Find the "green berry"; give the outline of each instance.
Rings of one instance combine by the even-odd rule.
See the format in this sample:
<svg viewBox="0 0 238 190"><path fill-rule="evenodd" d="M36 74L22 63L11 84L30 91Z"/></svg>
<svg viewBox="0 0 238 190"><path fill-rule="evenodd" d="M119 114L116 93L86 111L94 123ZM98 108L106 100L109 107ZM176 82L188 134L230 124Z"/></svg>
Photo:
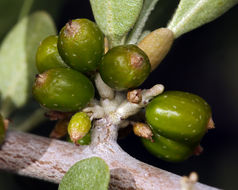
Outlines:
<svg viewBox="0 0 238 190"><path fill-rule="evenodd" d="M143 144L148 151L157 157L170 162L180 162L185 160L192 155L195 148L194 146L190 147L183 143L169 139L157 134L156 133L153 137L154 142L151 142L151 141L144 138L141 138Z"/></svg>
<svg viewBox="0 0 238 190"><path fill-rule="evenodd" d="M88 102L94 97L94 87L90 80L85 76L79 72L68 68L54 68L56 69L51 69L41 74L37 75L33 89L33 96L42 106L52 110L66 112L70 112L77 111L85 107Z"/></svg>
<svg viewBox="0 0 238 190"><path fill-rule="evenodd" d="M211 116L211 110L208 104L203 99L196 95L189 93L177 91L168 91L158 96L150 102L146 108L146 120L151 126L155 132L168 138L178 141L191 144L192 143L198 143L207 131L207 127L209 120Z"/></svg>
<svg viewBox="0 0 238 190"><path fill-rule="evenodd" d="M118 46L111 49L103 56L100 66L99 70L102 78L104 82L112 88L118 90L125 90L125 89L137 87L143 83L148 76L151 68L149 60L146 54L139 48L135 45L121 45L123 46Z"/></svg>
<svg viewBox="0 0 238 190"><path fill-rule="evenodd" d="M59 35L58 44L58 49L61 56L66 63L71 67L79 71L84 72L95 71L99 63L101 58L104 53L104 37L98 26L93 22L87 19L77 19L69 22L62 28Z"/></svg>
<svg viewBox="0 0 238 190"><path fill-rule="evenodd" d="M193 153L195 149L199 144L202 138L206 132L209 121L211 117L211 110L208 104L203 99L196 95L190 93L175 91L168 91L153 99L146 108L146 120L150 125L155 135L154 139L155 143L144 140L142 140L146 148L153 154L165 160L174 162L179 161L185 160Z"/></svg>
<svg viewBox="0 0 238 190"><path fill-rule="evenodd" d="M2 144L4 140L5 136L5 130L3 117L2 117L0 113L0 144Z"/></svg>
<svg viewBox="0 0 238 190"><path fill-rule="evenodd" d="M86 113L82 112L77 112L79 113L74 114L71 119L68 126L68 134L70 135L70 139L75 143L76 143L86 135L90 131L91 127L91 121L89 117ZM85 140L87 140L86 138Z"/></svg>
<svg viewBox="0 0 238 190"><path fill-rule="evenodd" d="M41 73L45 71L53 68L66 67L67 67L66 65L59 54L57 46L58 38L59 37L55 35L47 37L43 40L38 48L36 55L36 65L39 72Z"/></svg>

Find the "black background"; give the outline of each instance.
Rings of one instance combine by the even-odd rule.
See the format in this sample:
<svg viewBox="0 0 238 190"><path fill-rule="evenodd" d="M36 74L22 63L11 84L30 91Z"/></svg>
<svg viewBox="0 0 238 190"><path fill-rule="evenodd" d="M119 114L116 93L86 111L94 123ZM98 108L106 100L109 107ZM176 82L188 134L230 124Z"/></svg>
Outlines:
<svg viewBox="0 0 238 190"><path fill-rule="evenodd" d="M125 139L119 141L120 145L131 155L147 163L174 173L181 175L187 175L192 171L196 171L199 175L199 181L203 183L224 189L237 189L238 185L237 174L238 166L237 162L238 158L238 153L237 149L238 143L238 113L237 109L238 103L238 90L237 86L238 80L238 25L237 21L238 17L238 5L218 19L193 31L182 36L176 40L170 52L161 64L150 76L142 86L148 88L157 83L163 84L167 90L178 90L190 92L197 94L202 97L211 105L213 112L213 118L217 129L208 132L201 143L204 148L203 154L198 157L193 157L182 163L168 163L160 160L149 154L141 145L139 140L132 134ZM65 2L60 14L60 19L56 21L59 29L70 19L77 18L88 18L93 20L89 2L84 0L69 0ZM14 175L6 174L17 182L13 189L22 189L26 190L34 188L36 190L41 189L50 190L57 189L57 185ZM165 25L165 21L170 17L176 4L169 6L165 0L162 0L158 6L164 4L167 8L167 12L161 11L153 12L153 15L162 15L160 21L156 22L159 18L153 19L153 24L149 23L146 26L152 30ZM38 128L34 132L38 134L43 134L47 135L49 131ZM49 122L44 125L52 125L53 123Z"/></svg>

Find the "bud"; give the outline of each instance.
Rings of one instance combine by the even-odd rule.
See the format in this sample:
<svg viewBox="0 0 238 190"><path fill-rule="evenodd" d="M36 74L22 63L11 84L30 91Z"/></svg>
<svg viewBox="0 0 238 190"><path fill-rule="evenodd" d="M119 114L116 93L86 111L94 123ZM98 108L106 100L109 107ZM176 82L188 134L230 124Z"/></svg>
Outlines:
<svg viewBox="0 0 238 190"><path fill-rule="evenodd" d="M65 136L66 134L67 136L67 127L69 123L69 120L67 119L63 119L59 120L56 124L54 128L51 132L50 134L50 138L60 139L61 138Z"/></svg>
<svg viewBox="0 0 238 190"><path fill-rule="evenodd" d="M134 134L140 137L150 140L152 143L153 141L152 137L153 135L152 131L149 126L150 125L144 124L146 123L135 122L131 124L133 124L133 130Z"/></svg>
<svg viewBox="0 0 238 190"><path fill-rule="evenodd" d="M127 99L129 102L139 104L141 102L142 98L142 94L140 89L136 89L136 90L129 91L127 94Z"/></svg>
<svg viewBox="0 0 238 190"><path fill-rule="evenodd" d="M138 46L146 53L149 58L151 65L151 71L152 71L157 67L167 54L169 51L172 45L174 40L174 36L172 31L166 28L160 28L156 30L155 30L149 34L140 42Z"/></svg>

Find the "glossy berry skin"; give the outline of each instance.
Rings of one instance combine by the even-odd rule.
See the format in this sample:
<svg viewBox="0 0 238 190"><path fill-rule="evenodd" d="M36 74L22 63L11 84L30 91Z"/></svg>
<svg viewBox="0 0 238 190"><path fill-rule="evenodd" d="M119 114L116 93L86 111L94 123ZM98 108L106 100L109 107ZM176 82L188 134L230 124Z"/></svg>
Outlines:
<svg viewBox="0 0 238 190"><path fill-rule="evenodd" d="M166 161L173 162L179 162L183 161L187 159L193 154L195 147L191 146L191 147L183 143L166 138L160 135L155 133L153 137L154 142L151 142L151 141L144 138L141 138L143 144L149 152L150 152L157 157Z"/></svg>
<svg viewBox="0 0 238 190"><path fill-rule="evenodd" d="M42 106L52 110L60 111L65 112L70 112L77 111L83 108L94 96L94 87L90 80L85 76L79 72L68 68L54 68L56 69L51 69L37 76L35 83L33 87L33 96Z"/></svg>
<svg viewBox="0 0 238 190"><path fill-rule="evenodd" d="M39 72L41 73L47 70L54 68L64 68L68 66L64 63L64 62L59 54L57 46L58 38L58 36L54 35L48 37L43 40L38 48L36 55L36 66Z"/></svg>
<svg viewBox="0 0 238 190"><path fill-rule="evenodd" d="M70 135L70 139L74 142L76 143L86 135L90 131L91 127L91 121L89 117L86 113L82 112L77 112L79 113L74 114L71 119L68 126L68 134Z"/></svg>
<svg viewBox="0 0 238 190"><path fill-rule="evenodd" d="M112 88L118 90L123 90L131 88L137 87L143 83L148 76L151 68L149 60L146 54L139 48L135 45L121 45L123 46L118 46L111 49L102 57L101 63L99 68L100 74L104 82Z"/></svg>
<svg viewBox="0 0 238 190"><path fill-rule="evenodd" d="M59 35L58 44L58 49L61 56L65 62L67 64L74 69L85 73L91 71L95 71L97 68L101 58L104 53L104 37L98 26L93 22L87 19L77 19L69 22L62 28Z"/></svg>
<svg viewBox="0 0 238 190"><path fill-rule="evenodd" d="M5 130L3 117L2 117L0 113L0 146L3 142L5 137Z"/></svg>
<svg viewBox="0 0 238 190"><path fill-rule="evenodd" d="M170 160L165 157L168 154L171 160L172 161L179 161L184 160L189 157L200 141L206 132L208 123L211 116L211 110L208 104L203 99L196 95L189 93L177 91L168 91L158 96L150 102L146 108L146 119L148 123L151 127L153 131L161 140L154 143L148 142L144 143L148 150L160 157ZM169 154L168 152L164 155L163 151L161 151L163 146L165 146L174 151ZM168 145L164 138L174 142L173 144ZM180 155L180 159L172 159L173 155ZM184 147L177 149L173 148L172 146L176 147L177 146ZM180 152L184 152L184 154Z"/></svg>

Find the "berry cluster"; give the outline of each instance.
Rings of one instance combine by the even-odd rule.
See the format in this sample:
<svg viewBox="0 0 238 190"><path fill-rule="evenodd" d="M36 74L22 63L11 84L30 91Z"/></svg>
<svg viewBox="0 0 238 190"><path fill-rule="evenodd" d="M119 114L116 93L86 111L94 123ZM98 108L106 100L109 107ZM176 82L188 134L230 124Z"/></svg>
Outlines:
<svg viewBox="0 0 238 190"><path fill-rule="evenodd" d="M40 73L36 78L33 88L33 94L36 100L44 107L53 110L63 112L77 112L83 108L94 98L95 90L91 79L97 71L99 71L105 83L115 90L123 90L139 86L148 76L150 72L150 64L149 59L147 56L141 49L134 45L130 45L118 46L111 49L104 55L104 38L103 34L95 23L86 19L77 19L69 22L62 28L58 36L48 36L39 46L36 56L36 64L37 68ZM86 132L85 134L73 139L80 139L86 135ZM68 127L69 133L71 132L72 127ZM81 118L81 120L85 120L85 118ZM71 121L69 126L72 126Z"/></svg>
<svg viewBox="0 0 238 190"><path fill-rule="evenodd" d="M209 127L209 122L211 118L211 111L210 107L203 99L196 95L190 93L175 91L167 91L152 100L149 104L146 109L146 120L150 125L154 133L153 140L154 142L144 139L142 141L145 147L153 154L162 159L169 161L177 162L182 161L186 159L193 154L198 154L199 143Z"/></svg>
<svg viewBox="0 0 238 190"><path fill-rule="evenodd" d="M95 73L99 72L103 81L114 90L120 91L137 87L143 83L149 75L151 70L150 57L143 51L135 45L123 45L114 47L110 49L104 54L104 38L103 34L95 23L86 19L77 19L69 22L62 28L58 36L49 36L39 46L36 57L36 65L40 73L36 78L33 88L33 94L35 98L42 106L51 110L62 112L71 112L72 119L67 123L70 140L77 144L89 144L91 139L90 135L91 123L89 116L83 112L78 112L84 107L94 98L95 92L94 86L91 80L95 75ZM152 132L149 140L142 138L143 145L154 155L168 161L181 161L187 159L194 151L199 144L206 131L211 115L210 107L203 99L193 94L175 91L170 91L160 95L150 102L146 109L146 120L150 127L143 128L144 125L137 125L135 134L140 134L140 130Z"/></svg>

